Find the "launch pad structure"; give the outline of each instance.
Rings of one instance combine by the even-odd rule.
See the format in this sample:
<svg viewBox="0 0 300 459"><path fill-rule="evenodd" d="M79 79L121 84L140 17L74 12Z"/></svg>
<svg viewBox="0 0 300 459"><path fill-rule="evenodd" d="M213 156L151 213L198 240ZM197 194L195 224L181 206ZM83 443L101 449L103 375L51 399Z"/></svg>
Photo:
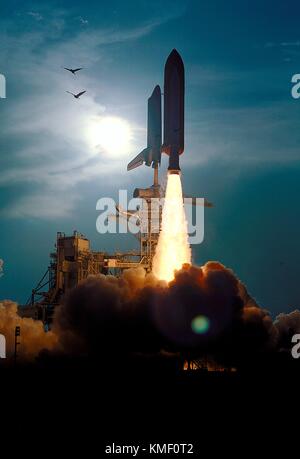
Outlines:
<svg viewBox="0 0 300 459"><path fill-rule="evenodd" d="M104 251L92 251L89 239L79 232L75 230L71 236L61 232L57 233L55 249L50 255L50 262L48 267L41 279L32 291L25 305L19 307L18 313L22 317L30 317L43 322L46 328L50 328L55 308L61 303L66 294L90 276L99 274L119 276L125 269L143 267L147 273L151 271L153 259L159 235L159 229L161 210L152 217L152 198L160 198L160 187L158 183L158 168L154 167L154 183L151 187L144 189L136 188L132 196L142 198L142 206L135 214L126 212L116 208L118 218L128 219L134 215L139 221L140 230L137 235L139 242L139 249L126 252L117 252L110 254Z"/></svg>

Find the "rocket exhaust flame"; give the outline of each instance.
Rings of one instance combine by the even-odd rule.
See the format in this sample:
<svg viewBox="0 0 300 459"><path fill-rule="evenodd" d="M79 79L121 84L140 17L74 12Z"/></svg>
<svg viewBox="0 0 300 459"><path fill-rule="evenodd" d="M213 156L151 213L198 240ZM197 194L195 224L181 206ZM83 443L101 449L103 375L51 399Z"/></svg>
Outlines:
<svg viewBox="0 0 300 459"><path fill-rule="evenodd" d="M170 281L174 278L174 271L182 268L182 264L191 263L191 249L188 240L187 222L183 204L182 188L180 175L170 172L168 176L165 199L162 214L162 226L153 262L153 272L156 277L161 280Z"/></svg>

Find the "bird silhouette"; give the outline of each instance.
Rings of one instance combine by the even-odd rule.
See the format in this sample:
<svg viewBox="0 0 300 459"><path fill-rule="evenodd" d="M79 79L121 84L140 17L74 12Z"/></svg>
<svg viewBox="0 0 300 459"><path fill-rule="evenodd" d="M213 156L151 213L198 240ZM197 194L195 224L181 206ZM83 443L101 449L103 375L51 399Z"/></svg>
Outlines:
<svg viewBox="0 0 300 459"><path fill-rule="evenodd" d="M70 72L74 75L76 75L76 71L77 72L81 70L83 69L81 68L72 69L63 67L64 69Z"/></svg>
<svg viewBox="0 0 300 459"><path fill-rule="evenodd" d="M69 91L65 91L68 93L74 96L74 98L79 99L81 95L82 95L87 92L85 91L83 91L77 94L75 94Z"/></svg>

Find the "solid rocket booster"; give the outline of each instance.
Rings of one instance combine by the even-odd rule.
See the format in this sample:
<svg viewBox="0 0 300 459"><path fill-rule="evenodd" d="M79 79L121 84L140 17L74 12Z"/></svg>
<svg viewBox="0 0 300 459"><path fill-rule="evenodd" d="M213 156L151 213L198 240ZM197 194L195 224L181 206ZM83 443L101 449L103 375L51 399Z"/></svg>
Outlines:
<svg viewBox="0 0 300 459"><path fill-rule="evenodd" d="M184 152L184 94L185 90L184 73L184 65L182 59L177 50L173 49L168 58L165 65L164 84L164 140L162 148L162 151L169 155L169 165L168 170L172 173L179 173L180 169L179 164L179 156Z"/></svg>

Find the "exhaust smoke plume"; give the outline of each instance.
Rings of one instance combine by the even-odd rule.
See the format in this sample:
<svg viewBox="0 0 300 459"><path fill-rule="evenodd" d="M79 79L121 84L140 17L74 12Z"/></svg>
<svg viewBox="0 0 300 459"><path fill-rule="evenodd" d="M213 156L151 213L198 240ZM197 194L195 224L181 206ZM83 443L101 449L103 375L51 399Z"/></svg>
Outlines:
<svg viewBox="0 0 300 459"><path fill-rule="evenodd" d="M153 261L153 272L156 277L161 280L170 281L174 278L174 271L180 269L184 263L191 264L191 249L188 240L188 234L186 217L183 204L183 200L181 180L179 174L168 174L166 192L162 215L162 225L158 243Z"/></svg>
<svg viewBox="0 0 300 459"><path fill-rule="evenodd" d="M233 272L218 262L208 262L202 267L186 265L175 273L174 279L168 284L155 278L152 274L146 274L142 268L125 271L120 278L102 275L92 276L82 282L70 292L64 303L57 307L51 332L45 332L41 322L18 317L16 304L8 301L0 303L0 332L6 336L8 357L13 354L15 325L21 326L21 333L19 351L19 361L33 361L38 357L43 360L43 355L49 358L88 357L106 369L116 361L125 363L133 357L138 355L150 364L149 358L156 356L164 361L163 367L167 366L171 358L176 359L181 369L184 359L196 359L209 358L221 365L246 368L280 355L285 349L285 354L290 360L291 334L300 332L300 311L295 311L290 314L281 314L274 323L267 310L259 307ZM40 351L49 350L46 354Z"/></svg>
<svg viewBox="0 0 300 459"><path fill-rule="evenodd" d="M0 333L4 335L6 339L7 360L8 360L13 356L14 352L15 330L16 326L20 326L21 334L18 338L19 345L18 352L20 361L32 361L43 350L53 350L57 348L58 338L53 332L45 332L42 322L34 320L30 318L21 318L18 314L18 309L17 304L11 301L0 302Z"/></svg>
<svg viewBox="0 0 300 459"><path fill-rule="evenodd" d="M71 292L66 302L57 311L55 322L55 330L59 337L61 346L67 354L96 355L100 362L103 358L112 360L138 353L145 356L152 354L161 355L166 352L185 358L199 359L209 356L217 362L225 365L239 367L264 359L282 349L281 338L283 331L279 324L285 322L287 315L281 315L274 324L268 311L260 307L251 297L244 286L230 269L217 262L208 262L202 267L186 265L176 272L174 278L168 285L145 273L143 269L132 269L124 272L120 278L101 275L90 277ZM293 314L293 329L300 332L300 312L296 310Z"/></svg>

